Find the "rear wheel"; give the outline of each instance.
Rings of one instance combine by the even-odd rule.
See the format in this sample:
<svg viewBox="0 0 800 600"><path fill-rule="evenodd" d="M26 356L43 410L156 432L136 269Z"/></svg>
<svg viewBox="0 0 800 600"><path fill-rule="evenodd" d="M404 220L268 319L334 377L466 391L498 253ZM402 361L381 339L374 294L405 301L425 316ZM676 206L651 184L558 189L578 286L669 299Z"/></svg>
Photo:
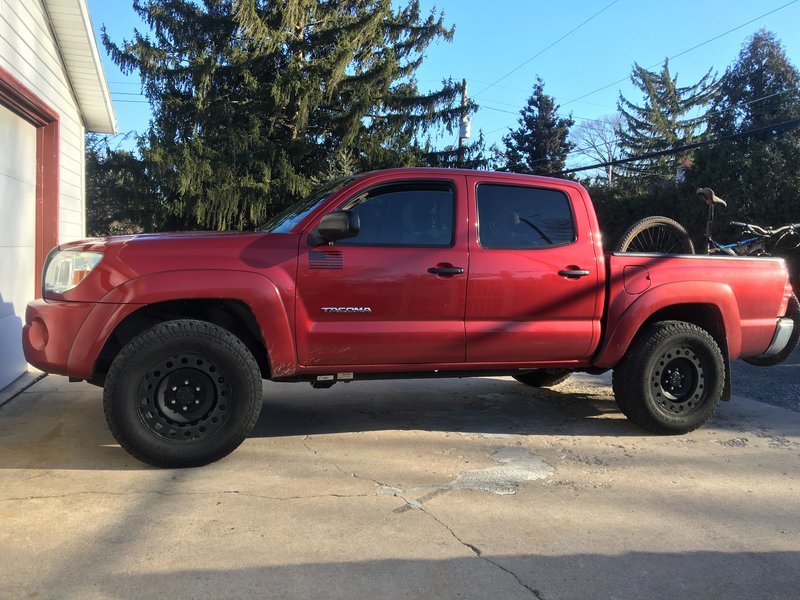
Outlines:
<svg viewBox="0 0 800 600"><path fill-rule="evenodd" d="M658 433L677 434L689 432L703 425L712 415L721 400L726 374L722 352L711 335L696 325L680 321L664 321L652 324L637 336L623 359L613 372L613 389L617 402L624 414L637 425Z"/></svg>
<svg viewBox="0 0 800 600"><path fill-rule="evenodd" d="M261 377L259 367L247 347L229 331L209 323L195 320L176 320L160 323L131 340L116 356L107 374L104 391L104 411L111 431L122 447L139 460L158 467L190 467L204 465L222 458L237 448L255 426L261 408Z"/></svg>
<svg viewBox="0 0 800 600"><path fill-rule="evenodd" d="M615 249L616 252L632 252L694 254L694 246L686 229L676 221L668 217L655 216L642 219L628 229Z"/></svg>
<svg viewBox="0 0 800 600"><path fill-rule="evenodd" d="M572 371L565 369L543 369L514 375L514 379L531 387L547 387L554 386L564 381L570 377Z"/></svg>
<svg viewBox="0 0 800 600"><path fill-rule="evenodd" d="M783 362L797 349L800 344L800 302L796 296L791 297L787 308L786 317L792 319L794 326L789 341L783 350L772 356L768 357L752 357L742 359L746 362L758 366L771 366L779 364Z"/></svg>

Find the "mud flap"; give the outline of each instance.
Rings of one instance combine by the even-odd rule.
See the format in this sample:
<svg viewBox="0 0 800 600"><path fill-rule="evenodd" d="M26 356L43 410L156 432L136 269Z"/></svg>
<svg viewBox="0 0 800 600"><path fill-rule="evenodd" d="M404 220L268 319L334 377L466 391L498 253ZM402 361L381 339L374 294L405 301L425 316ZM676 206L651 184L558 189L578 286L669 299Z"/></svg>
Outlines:
<svg viewBox="0 0 800 600"><path fill-rule="evenodd" d="M730 401L732 396L731 375L731 363L729 355L727 351L727 344L725 350L723 354L725 370L725 380L722 392L721 401Z"/></svg>

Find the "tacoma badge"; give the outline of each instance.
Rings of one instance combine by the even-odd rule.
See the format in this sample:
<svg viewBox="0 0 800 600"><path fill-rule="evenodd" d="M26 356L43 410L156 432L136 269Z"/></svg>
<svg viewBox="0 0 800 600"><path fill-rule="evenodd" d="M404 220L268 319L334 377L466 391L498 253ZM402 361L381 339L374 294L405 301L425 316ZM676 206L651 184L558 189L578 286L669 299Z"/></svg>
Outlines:
<svg viewBox="0 0 800 600"><path fill-rule="evenodd" d="M371 313L371 307L322 307L321 309L323 313Z"/></svg>

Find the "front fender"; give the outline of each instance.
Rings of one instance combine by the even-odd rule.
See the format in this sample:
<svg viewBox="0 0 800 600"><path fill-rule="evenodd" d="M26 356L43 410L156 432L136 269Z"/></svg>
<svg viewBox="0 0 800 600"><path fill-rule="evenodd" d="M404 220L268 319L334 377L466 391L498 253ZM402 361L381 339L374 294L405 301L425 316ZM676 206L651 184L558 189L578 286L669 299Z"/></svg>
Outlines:
<svg viewBox="0 0 800 600"><path fill-rule="evenodd" d="M68 362L68 371L72 376L85 379L90 377L96 360L109 337L124 318L146 305L173 300L212 299L232 299L246 303L255 316L267 348L271 375L276 376L290 376L296 371L297 362L292 334L294 309L286 304L294 302L294 290L286 290L287 303L282 297L279 288L267 277L254 272L222 270L184 270L154 273L130 280L108 292L96 305L83 324L74 341Z"/></svg>
<svg viewBox="0 0 800 600"><path fill-rule="evenodd" d="M732 361L740 355L742 346L741 321L738 305L733 291L726 283L685 281L665 284L648 290L631 300L627 294L618 294L609 307L607 319L607 336L593 364L598 367L612 368L620 361L643 324L653 315L663 309L688 304L699 304L715 306L722 318L729 355Z"/></svg>

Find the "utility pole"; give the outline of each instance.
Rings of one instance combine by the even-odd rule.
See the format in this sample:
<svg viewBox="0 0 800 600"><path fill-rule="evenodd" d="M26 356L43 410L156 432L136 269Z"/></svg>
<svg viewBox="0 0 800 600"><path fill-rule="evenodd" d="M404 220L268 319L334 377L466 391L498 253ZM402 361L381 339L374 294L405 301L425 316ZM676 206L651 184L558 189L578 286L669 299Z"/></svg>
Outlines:
<svg viewBox="0 0 800 600"><path fill-rule="evenodd" d="M459 135L457 157L457 164L456 166L460 168L464 166L464 160L466 141L470 136L470 120L468 114L468 106L467 83L466 79L462 79L461 102L461 113L459 127Z"/></svg>

